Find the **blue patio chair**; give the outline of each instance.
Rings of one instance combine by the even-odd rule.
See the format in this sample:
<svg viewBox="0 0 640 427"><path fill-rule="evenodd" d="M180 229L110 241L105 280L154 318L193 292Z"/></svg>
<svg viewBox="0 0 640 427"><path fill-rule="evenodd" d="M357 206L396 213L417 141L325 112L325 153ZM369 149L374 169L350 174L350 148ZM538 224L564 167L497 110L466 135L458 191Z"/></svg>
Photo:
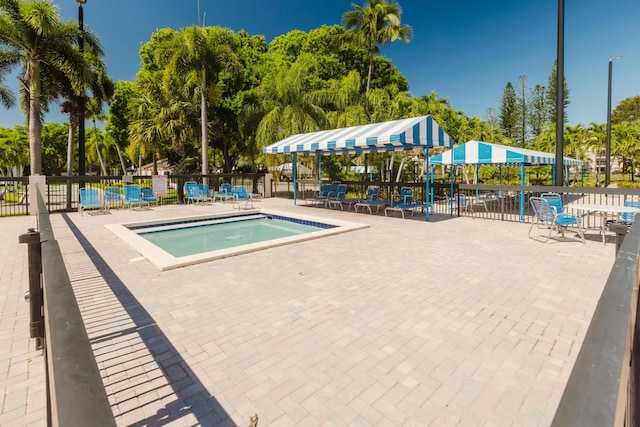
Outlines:
<svg viewBox="0 0 640 427"><path fill-rule="evenodd" d="M534 225L539 229L550 229L544 241L546 243L551 237L551 233L554 231L565 237L564 232L570 226L577 226L577 234L581 237L582 243L585 243L584 235L579 217L566 213L558 213L556 207L550 204L547 198L537 197L531 197L530 202L534 211L534 217L529 232L529 238L534 239L531 235Z"/></svg>
<svg viewBox="0 0 640 427"><path fill-rule="evenodd" d="M405 217L405 213L410 211L412 216L418 208L423 206L422 204L414 202L413 197L412 190L409 188L404 188L400 190L398 201L394 201L390 206L385 207L385 217L388 211L395 212L400 212L404 220Z"/></svg>
<svg viewBox="0 0 640 427"><path fill-rule="evenodd" d="M153 195L153 191L152 187L141 187L141 195L143 200L149 203L153 203L158 204L158 199Z"/></svg>
<svg viewBox="0 0 640 427"><path fill-rule="evenodd" d="M332 208L336 206L340 206L341 210L343 210L345 204L351 206L361 200L359 199L350 199L346 198L347 186L346 184L339 184L336 190L335 196L329 197L328 201L328 205Z"/></svg>
<svg viewBox="0 0 640 427"><path fill-rule="evenodd" d="M563 213L564 213L564 209L563 204L562 197L560 194L556 193L542 193L540 197L544 199L548 202L550 206L555 207L558 214Z"/></svg>
<svg viewBox="0 0 640 427"><path fill-rule="evenodd" d="M372 207L376 207L376 214L381 207L385 207L392 204L392 202L388 200L383 200L379 199L380 189L379 187L369 187L365 200L362 200L354 205L354 210L358 213L358 208L362 207L363 213L366 207L370 214L372 214Z"/></svg>
<svg viewBox="0 0 640 427"><path fill-rule="evenodd" d="M140 186L136 185L127 185L123 187L124 195L124 205L126 206L128 205L131 210L133 206L142 205L148 205L149 202L143 199L141 190Z"/></svg>
<svg viewBox="0 0 640 427"><path fill-rule="evenodd" d="M203 204L212 200L208 194L204 194L200 185L194 182L188 182L184 184L185 196L187 203L201 203Z"/></svg>
<svg viewBox="0 0 640 427"><path fill-rule="evenodd" d="M316 204L326 204L328 200L331 189L331 184L323 184L320 189L319 191L316 191L311 199L307 199L308 204L310 202Z"/></svg>
<svg viewBox="0 0 640 427"><path fill-rule="evenodd" d="M233 200L233 207L235 208L237 204L238 209L241 209L241 204L243 203L245 204L245 208L249 208L249 204L252 209L253 207L253 203L252 198L250 193L248 193L246 187L242 186L236 186L232 188Z"/></svg>
<svg viewBox="0 0 640 427"><path fill-rule="evenodd" d="M78 211L82 216L85 209L104 209L104 205L100 200L99 193L97 189L89 188L83 188L79 190L80 203L79 201Z"/></svg>
<svg viewBox="0 0 640 427"><path fill-rule="evenodd" d="M103 193L105 205L107 209L114 205L121 207L123 206L123 199L119 187L105 187Z"/></svg>
<svg viewBox="0 0 640 427"><path fill-rule="evenodd" d="M224 202L228 200L233 200L233 197L231 185L228 183L224 183L220 185L220 189L218 192L214 192L213 196L213 200L214 202L217 198Z"/></svg>

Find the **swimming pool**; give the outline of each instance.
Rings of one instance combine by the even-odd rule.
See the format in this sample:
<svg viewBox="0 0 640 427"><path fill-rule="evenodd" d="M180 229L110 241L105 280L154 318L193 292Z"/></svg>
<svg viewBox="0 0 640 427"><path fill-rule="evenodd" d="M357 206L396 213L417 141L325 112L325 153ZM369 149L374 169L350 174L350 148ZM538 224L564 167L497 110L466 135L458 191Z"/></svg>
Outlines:
<svg viewBox="0 0 640 427"><path fill-rule="evenodd" d="M104 226L126 242L159 269L166 270L273 247L322 237L368 227L368 225L306 216L255 209L238 213L215 214L176 218L121 224L112 224Z"/></svg>

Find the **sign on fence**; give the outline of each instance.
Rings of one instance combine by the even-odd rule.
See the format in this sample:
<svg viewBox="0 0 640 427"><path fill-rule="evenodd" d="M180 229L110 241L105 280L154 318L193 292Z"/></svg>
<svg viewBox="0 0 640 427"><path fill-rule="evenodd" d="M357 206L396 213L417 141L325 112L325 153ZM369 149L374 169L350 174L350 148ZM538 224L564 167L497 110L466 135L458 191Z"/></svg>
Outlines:
<svg viewBox="0 0 640 427"><path fill-rule="evenodd" d="M155 197L164 196L168 194L168 177L165 175L152 175L152 191Z"/></svg>

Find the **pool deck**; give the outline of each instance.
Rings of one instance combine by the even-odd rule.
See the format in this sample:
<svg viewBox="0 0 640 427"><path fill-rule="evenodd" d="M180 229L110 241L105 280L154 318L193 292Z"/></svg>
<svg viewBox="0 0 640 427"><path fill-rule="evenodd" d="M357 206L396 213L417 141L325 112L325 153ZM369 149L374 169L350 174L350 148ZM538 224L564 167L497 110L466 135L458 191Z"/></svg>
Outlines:
<svg viewBox="0 0 640 427"><path fill-rule="evenodd" d="M614 261L615 246L590 230L586 244L553 240L545 244L527 238L528 224L433 215L428 223L421 214L408 219L311 207L280 198L258 201L255 207L369 224L369 228L161 272L105 228L106 224L231 210L231 205L218 202L208 206L162 206L143 211L116 210L107 215L69 214L51 216L118 425L247 426L251 415L258 414L260 426L545 426L550 424L597 302ZM44 359L28 335L29 309L22 296L27 289L26 246L18 244L18 236L36 224L33 217L1 218L0 267L0 345L0 425L45 426Z"/></svg>

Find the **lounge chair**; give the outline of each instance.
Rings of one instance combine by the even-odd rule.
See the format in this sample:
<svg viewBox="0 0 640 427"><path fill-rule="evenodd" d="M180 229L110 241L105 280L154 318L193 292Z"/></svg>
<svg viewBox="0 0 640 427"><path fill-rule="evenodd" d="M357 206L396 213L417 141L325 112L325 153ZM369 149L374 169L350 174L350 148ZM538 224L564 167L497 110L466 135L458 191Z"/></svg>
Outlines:
<svg viewBox="0 0 640 427"><path fill-rule="evenodd" d="M340 206L341 210L343 210L345 204L349 207L360 201L360 198L346 198L347 184L340 184L337 189L335 197L329 197L327 204L332 208L336 206Z"/></svg>
<svg viewBox="0 0 640 427"><path fill-rule="evenodd" d="M99 193L97 189L89 188L83 188L79 190L80 201L78 207L78 211L82 216L85 209L96 209L104 210L104 204L100 200Z"/></svg>
<svg viewBox="0 0 640 427"><path fill-rule="evenodd" d="M220 185L220 189L218 192L214 192L212 198L214 202L217 198L224 202L228 200L233 200L233 197L231 185L227 183L224 183Z"/></svg>
<svg viewBox="0 0 640 427"><path fill-rule="evenodd" d="M318 192L317 190L311 199L306 199L307 203L322 204L326 204L329 198L330 193L331 189L331 184L323 184Z"/></svg>
<svg viewBox="0 0 640 427"><path fill-rule="evenodd" d="M202 187L198 184L194 182L187 182L184 186L185 192L185 196L187 203L201 203L203 204L212 200L208 193L206 194L203 192Z"/></svg>
<svg viewBox="0 0 640 427"><path fill-rule="evenodd" d="M544 241L546 243L551 237L551 233L555 231L565 237L564 233L568 226L575 225L577 228L577 234L581 237L582 243L585 243L584 235L579 217L566 213L558 213L556 206L551 205L547 198L537 197L531 197L530 202L533 208L535 216L533 221L529 230L529 238L534 239L531 235L534 225L539 229L550 229Z"/></svg>
<svg viewBox="0 0 640 427"><path fill-rule="evenodd" d="M235 208L237 204L238 209L241 209L241 204L243 203L245 204L245 208L249 208L249 204L252 209L253 207L253 203L251 195L247 191L246 187L242 186L236 186L232 188L233 200L233 207Z"/></svg>
<svg viewBox="0 0 640 427"><path fill-rule="evenodd" d="M153 191L152 187L141 187L141 193L142 199L150 204L153 203L158 204L158 199L153 195Z"/></svg>
<svg viewBox="0 0 640 427"><path fill-rule="evenodd" d="M123 207L123 199L119 187L105 187L103 193L105 206L108 210L113 204L119 207Z"/></svg>
<svg viewBox="0 0 640 427"><path fill-rule="evenodd" d="M404 220L405 217L405 212L411 211L412 217L416 210L416 209L424 206L423 204L414 202L411 188L403 188L400 192L398 201L394 201L390 206L385 207L385 217L388 211L395 212L400 212Z"/></svg>
<svg viewBox="0 0 640 427"><path fill-rule="evenodd" d="M379 209L388 205L392 205L392 202L388 200L379 200L380 187L370 187L365 198L354 205L354 210L358 213L358 208L362 208L363 212L365 208L369 211L369 214L372 214L372 207L376 207L376 213L378 213Z"/></svg>
<svg viewBox="0 0 640 427"><path fill-rule="evenodd" d="M140 187L136 185L127 185L123 187L124 195L124 205L126 206L128 205L131 210L133 206L142 205L147 205L150 203L144 200L142 196L142 192Z"/></svg>

